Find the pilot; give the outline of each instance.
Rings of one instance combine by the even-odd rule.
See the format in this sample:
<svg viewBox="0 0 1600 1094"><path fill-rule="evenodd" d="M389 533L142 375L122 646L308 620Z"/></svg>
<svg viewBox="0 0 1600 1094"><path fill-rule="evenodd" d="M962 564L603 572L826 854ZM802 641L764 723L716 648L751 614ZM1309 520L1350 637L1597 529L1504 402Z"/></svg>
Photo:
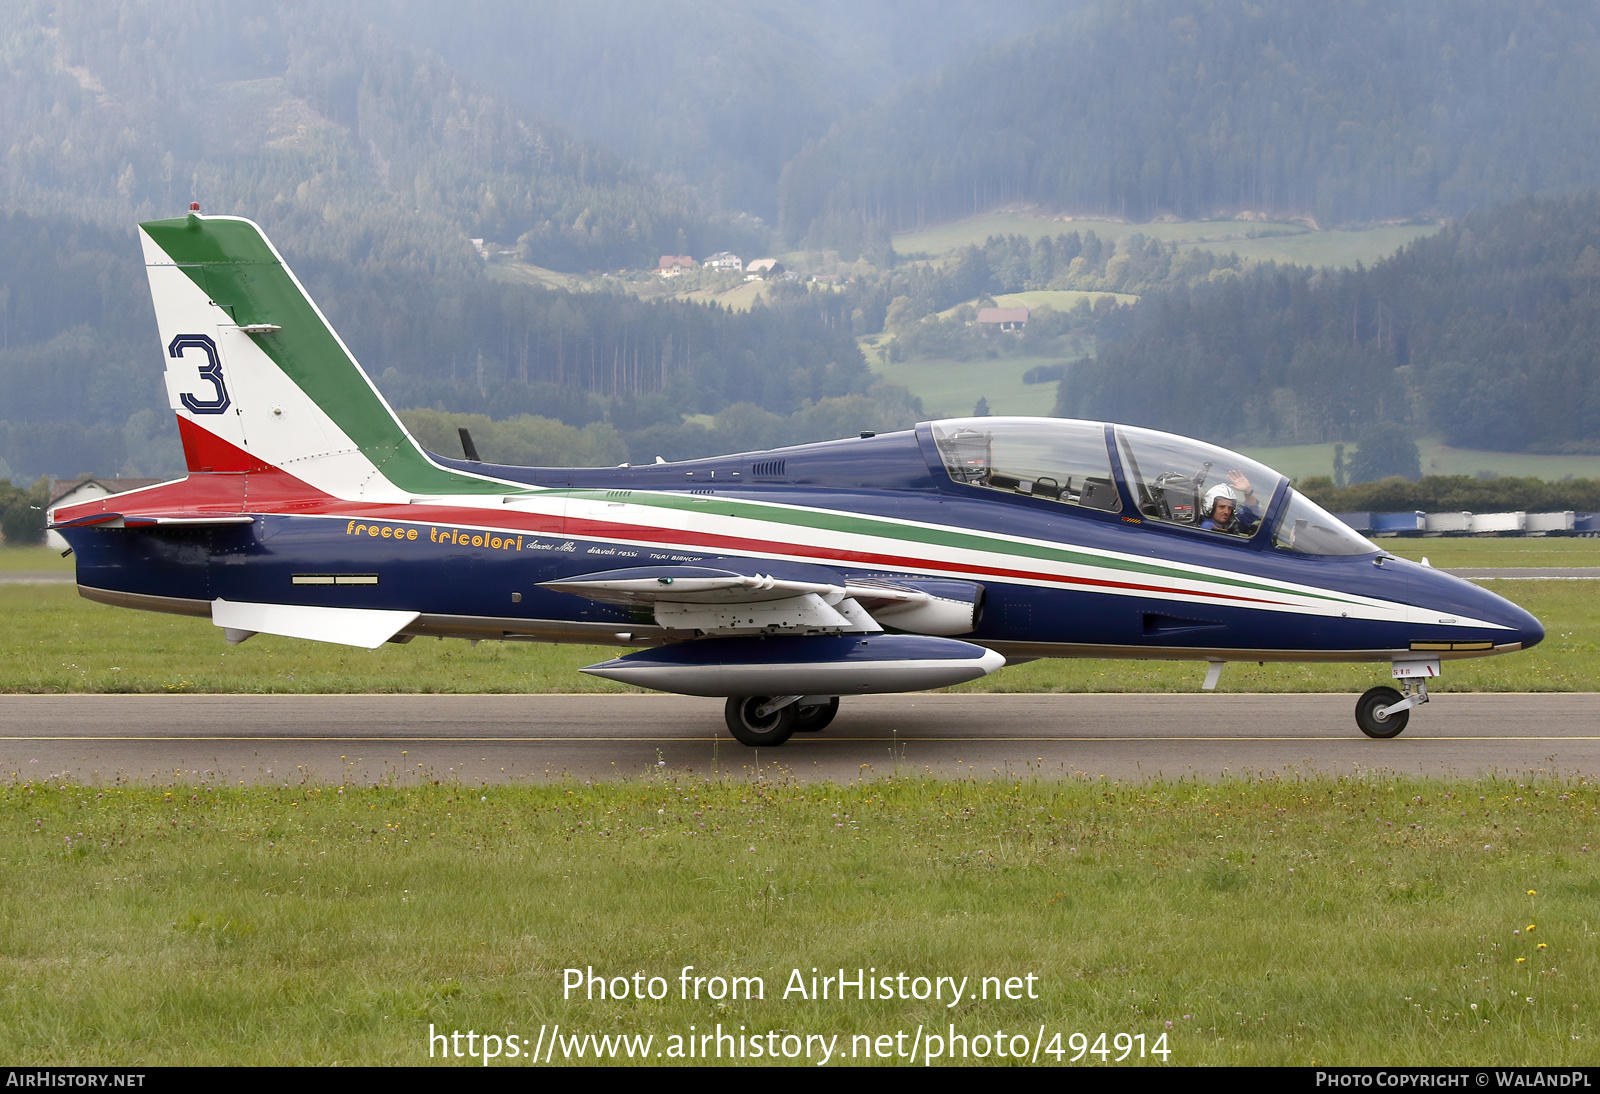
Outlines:
<svg viewBox="0 0 1600 1094"><path fill-rule="evenodd" d="M1260 522L1259 503L1249 479L1239 469L1227 472L1228 483L1215 485L1204 494L1200 528L1240 535L1252 535Z"/></svg>

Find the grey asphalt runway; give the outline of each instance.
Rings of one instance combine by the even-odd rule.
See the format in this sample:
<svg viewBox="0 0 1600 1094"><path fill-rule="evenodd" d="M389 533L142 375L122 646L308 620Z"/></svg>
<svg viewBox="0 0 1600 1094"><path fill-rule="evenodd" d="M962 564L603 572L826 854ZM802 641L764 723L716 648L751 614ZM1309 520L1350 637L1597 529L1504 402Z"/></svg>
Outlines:
<svg viewBox="0 0 1600 1094"><path fill-rule="evenodd" d="M721 701L660 695L404 696L0 696L0 775L23 779L60 777L75 781L318 783L455 780L470 784L523 780L618 778L658 772L851 780L917 772L949 777L1042 776L1124 779L1354 773L1384 770L1449 778L1491 773L1600 777L1600 693L1576 694L1442 694L1413 715L1406 733L1387 742L1367 739L1354 727L1354 695L919 695L846 698L835 724L822 734L798 735L783 747L756 752L735 743L722 725Z"/></svg>

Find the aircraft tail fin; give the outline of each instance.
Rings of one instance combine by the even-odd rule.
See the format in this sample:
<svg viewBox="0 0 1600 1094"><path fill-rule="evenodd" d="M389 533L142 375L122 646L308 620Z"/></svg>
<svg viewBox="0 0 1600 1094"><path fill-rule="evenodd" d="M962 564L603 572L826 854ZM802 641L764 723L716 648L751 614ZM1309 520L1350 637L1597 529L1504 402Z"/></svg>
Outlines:
<svg viewBox="0 0 1600 1094"><path fill-rule="evenodd" d="M462 474L433 462L411 436L258 225L244 218L194 214L141 224L141 237L166 364L166 383L191 473L282 468L326 493L353 498L420 494L493 492L504 488L481 477Z"/></svg>

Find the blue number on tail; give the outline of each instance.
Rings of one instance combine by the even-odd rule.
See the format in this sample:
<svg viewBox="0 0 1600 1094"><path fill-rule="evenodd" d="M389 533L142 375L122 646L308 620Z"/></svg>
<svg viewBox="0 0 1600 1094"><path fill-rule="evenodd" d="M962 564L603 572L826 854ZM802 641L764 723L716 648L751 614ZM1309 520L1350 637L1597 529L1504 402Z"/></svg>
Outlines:
<svg viewBox="0 0 1600 1094"><path fill-rule="evenodd" d="M174 358L181 358L185 350L193 348L202 350L208 359L198 370L199 376L215 388L214 398L202 400L189 393L181 393L179 397L184 407L196 414L221 414L228 408L231 402L223 380L221 362L212 338L204 335L179 335L173 339L169 347L169 355Z"/></svg>

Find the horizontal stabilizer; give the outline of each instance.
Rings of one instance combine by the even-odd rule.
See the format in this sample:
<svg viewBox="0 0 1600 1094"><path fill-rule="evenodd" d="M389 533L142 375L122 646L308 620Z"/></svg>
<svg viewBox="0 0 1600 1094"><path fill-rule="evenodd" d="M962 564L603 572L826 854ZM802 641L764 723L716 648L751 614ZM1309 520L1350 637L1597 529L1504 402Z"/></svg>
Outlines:
<svg viewBox="0 0 1600 1094"><path fill-rule="evenodd" d="M95 513L90 515L52 524L51 528L82 527L93 527L114 529L125 528L137 529L159 527L199 527L253 524L254 516L238 514L199 515L195 514L173 515L105 513Z"/></svg>
<svg viewBox="0 0 1600 1094"><path fill-rule="evenodd" d="M585 673L659 691L705 696L821 694L825 695L888 693L945 687L986 675L1005 665L1005 658L997 652L967 642L928 636L871 634L702 639L641 651L582 669Z"/></svg>
<svg viewBox="0 0 1600 1094"><path fill-rule="evenodd" d="M420 612L408 611L233 602L217 599L212 602L213 623L229 632L229 641L236 641L232 632L263 633L335 643L373 649L382 645L418 618Z"/></svg>

